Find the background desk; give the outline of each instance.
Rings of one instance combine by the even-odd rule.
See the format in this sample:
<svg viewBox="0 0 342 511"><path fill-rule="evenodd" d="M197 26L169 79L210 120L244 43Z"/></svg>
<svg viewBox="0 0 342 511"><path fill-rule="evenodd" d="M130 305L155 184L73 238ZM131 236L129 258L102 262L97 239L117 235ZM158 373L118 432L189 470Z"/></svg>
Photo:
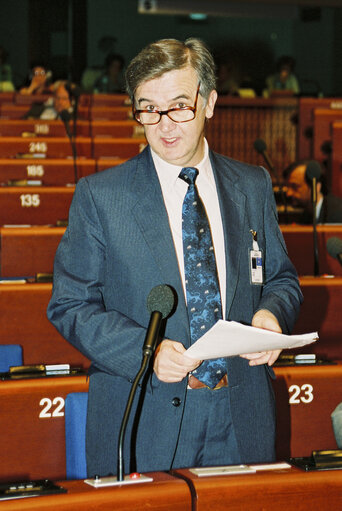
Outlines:
<svg viewBox="0 0 342 511"><path fill-rule="evenodd" d="M64 376L59 377L45 377L33 379L23 379L15 381L0 381L1 434L0 439L0 481L27 479L65 479L65 442L64 419L64 401L67 394L71 392L85 392L89 389L85 376Z"/></svg>
<svg viewBox="0 0 342 511"><path fill-rule="evenodd" d="M337 447L333 431L331 419L331 413L342 400L342 363L336 365L316 366L275 367L275 373L277 378L273 383L276 397L277 419L277 440L276 445L277 459L282 460L290 457L309 456L313 450L336 449Z"/></svg>
<svg viewBox="0 0 342 511"><path fill-rule="evenodd" d="M295 225L280 225L281 230L285 240L290 258L296 269L299 275L313 275L314 271L313 226ZM338 237L342 239L342 224L337 224L333 225L317 225L317 233L319 256L319 268L320 274L329 274L342 276L342 267L337 259L330 256L327 250L326 245L329 238L334 237Z"/></svg>
<svg viewBox="0 0 342 511"><path fill-rule="evenodd" d="M0 200L1 204L0 215L0 225L16 225L20 224L41 225L56 225L58 220L66 220L68 217L69 209L72 199L74 191L74 186L70 187L51 187L33 186L19 187L6 187L0 188Z"/></svg>
<svg viewBox="0 0 342 511"><path fill-rule="evenodd" d="M20 344L23 348L23 358L24 364L38 364L43 363L47 364L68 363L73 366L88 368L91 362L62 337L48 320L46 316L46 310L52 293L52 283L37 283L27 284L0 284L0 310L5 312L0 315L0 344Z"/></svg>
<svg viewBox="0 0 342 511"><path fill-rule="evenodd" d="M37 226L39 227L19 228L8 228L0 227L0 274L1 278L8 277L34 276L38 273L52 273L53 269L53 262L58 245L65 231L65 228L59 227L51 227Z"/></svg>
<svg viewBox="0 0 342 511"><path fill-rule="evenodd" d="M69 183L75 183L75 176L74 163L72 158L66 158L56 159L52 158L38 159L18 159L2 158L0 161L0 182L3 184L8 184L9 180L39 180L43 185L54 186L64 186ZM78 176L80 178L93 173L96 171L96 163L94 159L86 159L78 158L76 161Z"/></svg>
<svg viewBox="0 0 342 511"><path fill-rule="evenodd" d="M300 277L300 283L304 298L298 319L295 325L293 333L302 333L318 331L320 337L319 341L303 348L298 349L296 353L316 353L317 355L335 360L342 360L342 344L341 340L342 326L342 316L341 312L342 294L342 277L329 278L319 277Z"/></svg>

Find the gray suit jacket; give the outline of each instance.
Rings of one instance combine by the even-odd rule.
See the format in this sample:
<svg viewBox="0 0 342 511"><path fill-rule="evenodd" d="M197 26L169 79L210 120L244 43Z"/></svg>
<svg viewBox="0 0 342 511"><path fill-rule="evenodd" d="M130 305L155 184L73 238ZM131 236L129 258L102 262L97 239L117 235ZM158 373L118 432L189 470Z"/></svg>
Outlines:
<svg viewBox="0 0 342 511"><path fill-rule="evenodd" d="M57 251L55 260L53 294L48 309L48 317L64 337L93 361L90 380L87 429L87 455L89 475L115 473L118 432L131 386L142 360L142 346L149 320L146 304L148 293L155 285L168 284L175 290L177 301L175 313L164 323L164 337L181 342L187 347L190 341L189 323L177 259L159 182L148 147L135 158L118 167L81 179L76 188L70 211L69 225ZM279 229L270 178L264 169L235 161L211 152L210 156L216 180L225 238L227 275L226 319L249 324L256 310L266 308L276 315L284 332L290 332L297 316L302 297L294 268L288 259L284 242ZM125 466L142 471L170 469L177 441L187 389L186 381L170 384L159 381L153 372L149 370L136 398L126 435ZM265 365L251 368L246 360L236 356L227 360L232 417L242 462L273 460L275 431L274 402L270 379L274 372ZM259 246L264 255L264 286L251 285L249 273L249 251L252 247L251 229L257 231ZM169 458L165 464L165 452Z"/></svg>

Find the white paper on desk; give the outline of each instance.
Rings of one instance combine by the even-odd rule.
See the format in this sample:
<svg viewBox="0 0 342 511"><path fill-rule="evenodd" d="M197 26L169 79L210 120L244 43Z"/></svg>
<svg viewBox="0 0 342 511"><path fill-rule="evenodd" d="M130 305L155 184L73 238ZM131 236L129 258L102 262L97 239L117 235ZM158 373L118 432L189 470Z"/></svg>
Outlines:
<svg viewBox="0 0 342 511"><path fill-rule="evenodd" d="M251 353L280 349L285 349L301 347L311 343L317 341L319 337L317 332L298 335L286 335L250 326L243 325L238 322L219 320L211 329L186 350L185 354L194 359L201 360L222 357L228 357Z"/></svg>

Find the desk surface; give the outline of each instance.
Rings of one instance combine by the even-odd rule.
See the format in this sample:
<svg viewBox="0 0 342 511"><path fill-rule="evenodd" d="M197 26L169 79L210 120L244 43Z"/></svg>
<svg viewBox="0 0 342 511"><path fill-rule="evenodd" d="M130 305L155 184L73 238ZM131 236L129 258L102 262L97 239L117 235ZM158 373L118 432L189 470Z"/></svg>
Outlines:
<svg viewBox="0 0 342 511"><path fill-rule="evenodd" d="M153 482L124 486L95 489L81 481L60 481L56 483L68 490L66 494L52 495L43 497L1 502L1 509L14 511L29 510L33 511L40 510L79 511L120 509L121 511L138 510L179 511L183 510L202 511L275 511L311 511L316 509L327 511L342 509L342 471L305 472L293 467L274 470L258 470L255 474L203 477L199 477L191 473L189 469L175 470L170 474L158 472L147 474L154 478Z"/></svg>
<svg viewBox="0 0 342 511"><path fill-rule="evenodd" d="M161 472L147 474L153 478L153 482L143 483L132 485L95 489L82 481L66 481L58 482L59 485L64 487L68 492L63 494L1 502L1 509L15 511L29 510L34 511L40 510L79 511L101 510L140 511L144 510L157 511L191 511L191 496L189 487L185 480Z"/></svg>
<svg viewBox="0 0 342 511"><path fill-rule="evenodd" d="M336 471L305 472L293 467L287 469L268 471L258 471L254 474L224 476L202 477L195 476L187 469L174 471L186 479L192 488L195 499L194 511L240 511L244 510L253 511L309 511L314 510L327 511L342 509L342 470Z"/></svg>

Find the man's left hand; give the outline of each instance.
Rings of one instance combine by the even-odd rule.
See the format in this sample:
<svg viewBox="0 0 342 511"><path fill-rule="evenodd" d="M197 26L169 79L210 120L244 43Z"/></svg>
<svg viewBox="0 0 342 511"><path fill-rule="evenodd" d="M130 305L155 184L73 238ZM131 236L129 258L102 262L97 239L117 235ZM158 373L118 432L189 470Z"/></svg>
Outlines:
<svg viewBox="0 0 342 511"><path fill-rule="evenodd" d="M261 328L279 333L282 333L279 323L276 317L269 311L265 309L263 309L256 312L253 318L251 323L253 327ZM274 364L281 352L281 350L273 350L271 351L262 352L256 353L244 354L240 357L250 360L249 365L252 366L267 364L270 366Z"/></svg>

